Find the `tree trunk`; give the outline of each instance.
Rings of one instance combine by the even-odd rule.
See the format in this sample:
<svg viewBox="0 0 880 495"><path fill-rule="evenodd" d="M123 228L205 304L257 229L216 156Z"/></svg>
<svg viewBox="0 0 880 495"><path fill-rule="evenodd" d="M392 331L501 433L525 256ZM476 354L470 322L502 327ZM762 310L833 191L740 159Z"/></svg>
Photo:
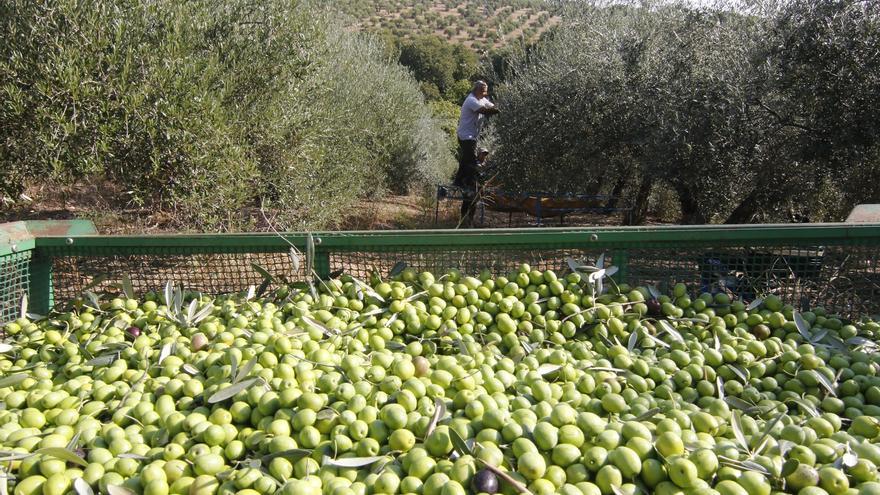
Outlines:
<svg viewBox="0 0 880 495"><path fill-rule="evenodd" d="M646 219L648 211L650 194L653 184L653 180L647 177L643 177L641 181L632 205L632 209L630 213L624 220L624 225L638 225L643 224Z"/></svg>
<svg viewBox="0 0 880 495"><path fill-rule="evenodd" d="M741 224L750 223L752 219L757 212L757 208L759 204L757 200L758 194L758 188L756 188L743 199L739 204L731 213L725 221L724 224Z"/></svg>
<svg viewBox="0 0 880 495"><path fill-rule="evenodd" d="M606 206L608 208L616 208L619 202L619 199L623 192L626 185L626 177L620 177L617 181L611 193L611 197Z"/></svg>
<svg viewBox="0 0 880 495"><path fill-rule="evenodd" d="M694 196L689 188L682 186L676 186L676 190L679 196L682 212L682 216L681 223L691 225L704 224L708 221L699 206L695 196Z"/></svg>

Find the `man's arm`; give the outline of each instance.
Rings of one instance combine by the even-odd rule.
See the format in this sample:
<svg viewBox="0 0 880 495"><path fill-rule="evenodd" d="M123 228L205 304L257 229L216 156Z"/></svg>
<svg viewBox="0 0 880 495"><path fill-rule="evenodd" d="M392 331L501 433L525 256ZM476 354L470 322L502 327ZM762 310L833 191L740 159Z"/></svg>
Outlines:
<svg viewBox="0 0 880 495"><path fill-rule="evenodd" d="M482 107L476 112L478 113L486 115L492 115L497 114L501 111L494 106L490 107Z"/></svg>

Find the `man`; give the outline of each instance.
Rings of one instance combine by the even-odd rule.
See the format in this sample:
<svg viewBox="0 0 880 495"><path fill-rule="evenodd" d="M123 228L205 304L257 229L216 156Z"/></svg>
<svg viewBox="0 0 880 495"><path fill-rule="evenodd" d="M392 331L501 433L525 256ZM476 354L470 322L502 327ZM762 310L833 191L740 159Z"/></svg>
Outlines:
<svg viewBox="0 0 880 495"><path fill-rule="evenodd" d="M476 188L477 176L477 165L476 146L484 116L496 114L498 110L492 102L488 100L488 86L485 82L480 80L475 83L472 91L467 97L462 105L460 118L457 130L457 134L459 146L459 166L453 183L466 191L466 197L462 205L462 223L471 224L473 218L475 203L473 193L469 199L467 191L475 192Z"/></svg>

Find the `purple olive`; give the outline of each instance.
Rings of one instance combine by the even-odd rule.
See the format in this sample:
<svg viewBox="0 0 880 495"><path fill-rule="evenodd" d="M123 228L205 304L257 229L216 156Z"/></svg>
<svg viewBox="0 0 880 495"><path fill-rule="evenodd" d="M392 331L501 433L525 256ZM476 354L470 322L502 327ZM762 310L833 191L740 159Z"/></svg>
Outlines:
<svg viewBox="0 0 880 495"><path fill-rule="evenodd" d="M497 493L499 485L496 475L487 469L483 469L475 474L472 480L472 487L475 492L492 494Z"/></svg>
<svg viewBox="0 0 880 495"><path fill-rule="evenodd" d="M129 338L134 339L138 337L141 333L141 329L140 328L135 326L131 326L126 329L126 334Z"/></svg>
<svg viewBox="0 0 880 495"><path fill-rule="evenodd" d="M648 310L648 314L654 316L659 316L661 313L661 304L656 298L652 298L646 301L646 305Z"/></svg>

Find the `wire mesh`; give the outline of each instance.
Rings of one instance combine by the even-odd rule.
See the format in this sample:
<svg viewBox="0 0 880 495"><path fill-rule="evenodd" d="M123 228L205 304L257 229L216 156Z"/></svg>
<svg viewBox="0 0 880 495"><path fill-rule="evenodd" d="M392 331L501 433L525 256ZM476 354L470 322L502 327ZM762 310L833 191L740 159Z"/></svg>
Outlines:
<svg viewBox="0 0 880 495"><path fill-rule="evenodd" d="M821 247L807 242L784 240L749 245L749 241L730 242L683 237L680 242L641 243L637 237L605 247L594 242L575 242L563 236L566 241L525 243L493 241L469 246L436 244L410 245L405 237L389 237L387 242L368 247L349 242L346 246L319 245L313 263L319 274L347 273L366 279L373 271L385 277L399 261L418 271L444 272L453 269L475 276L486 269L494 275L508 274L524 262L539 270L568 271L567 257L593 265L603 253L606 266L619 265L618 281L636 285L655 285L666 292L676 282L685 282L692 291L727 292L747 300L773 294L800 308L821 305L829 311L847 316L880 314L880 247L872 237L858 244L850 240L828 238ZM304 279L306 260L300 260L297 271L285 247L256 245L247 247L194 247L183 244L173 247L140 247L46 248L41 254L53 258L52 280L55 300L61 303L75 297L99 276L105 279L93 290L117 291L123 276L128 275L137 293L160 289L170 280L187 288L213 294L237 292L262 284L264 278L254 266L260 266L279 280L296 281ZM4 316L27 287L27 259L13 264L5 260L4 270L19 270L20 276L3 278Z"/></svg>
<svg viewBox="0 0 880 495"><path fill-rule="evenodd" d="M30 285L29 280L30 276L29 265L32 255L31 251L25 251L20 253L16 253L0 256L0 323L14 320L20 316L22 296L28 293Z"/></svg>
<svg viewBox="0 0 880 495"><path fill-rule="evenodd" d="M393 248L370 251L336 251L329 253L331 271L341 271L357 276L367 276L374 271L384 276L399 262L403 262L409 267L419 271L430 271L440 273L455 269L467 275L477 275L486 270L494 275L506 275L519 267L523 263L529 264L533 269L563 271L568 269L566 259L570 257L580 262L595 263L597 258L603 254L602 250L571 248L561 248L549 245L526 248L501 245L475 249L460 249L440 247L424 248ZM613 262L610 253L605 254L606 265Z"/></svg>
<svg viewBox="0 0 880 495"><path fill-rule="evenodd" d="M120 286L124 277L128 276L137 295L151 291L160 290L170 281L187 289L210 294L225 294L245 290L251 285L260 286L265 278L254 265L266 271L276 279L269 287L288 281L302 279L304 275L304 265L296 272L289 253L253 252L202 253L186 253L179 249L163 249L153 249L151 253L118 255L100 251L96 251L85 256L62 256L54 258L52 274L55 300L62 303L80 295L85 288L98 281L90 290L98 292L121 292Z"/></svg>

